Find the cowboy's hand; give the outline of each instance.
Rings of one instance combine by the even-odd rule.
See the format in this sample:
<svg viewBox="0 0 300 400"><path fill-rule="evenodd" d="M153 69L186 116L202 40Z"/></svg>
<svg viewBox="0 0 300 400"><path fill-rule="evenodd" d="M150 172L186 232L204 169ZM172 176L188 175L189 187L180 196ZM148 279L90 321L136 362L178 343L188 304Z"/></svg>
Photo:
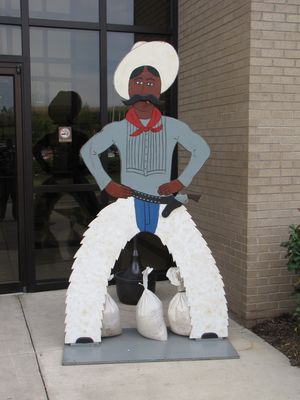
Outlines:
<svg viewBox="0 0 300 400"><path fill-rule="evenodd" d="M105 188L106 192L111 196L117 198L127 198L131 196L132 195L132 191L131 188L121 184L119 184L113 181L111 181Z"/></svg>
<svg viewBox="0 0 300 400"><path fill-rule="evenodd" d="M178 180L172 180L171 182L163 184L164 185L159 186L158 191L159 194L162 195L170 195L179 191L184 187L182 183L177 179Z"/></svg>

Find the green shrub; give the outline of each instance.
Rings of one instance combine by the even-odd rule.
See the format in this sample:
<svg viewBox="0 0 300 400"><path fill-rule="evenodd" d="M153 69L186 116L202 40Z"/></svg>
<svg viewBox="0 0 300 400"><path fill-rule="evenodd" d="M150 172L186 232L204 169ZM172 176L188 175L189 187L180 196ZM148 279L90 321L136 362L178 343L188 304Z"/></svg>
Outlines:
<svg viewBox="0 0 300 400"><path fill-rule="evenodd" d="M300 273L300 225L290 225L289 230L289 240L281 243L281 246L287 248L287 252L286 257L288 257L288 261L287 266L290 271L294 270L296 273ZM300 277L296 282L294 292L295 297L296 301L296 305L295 314L294 314L298 321L300 327Z"/></svg>

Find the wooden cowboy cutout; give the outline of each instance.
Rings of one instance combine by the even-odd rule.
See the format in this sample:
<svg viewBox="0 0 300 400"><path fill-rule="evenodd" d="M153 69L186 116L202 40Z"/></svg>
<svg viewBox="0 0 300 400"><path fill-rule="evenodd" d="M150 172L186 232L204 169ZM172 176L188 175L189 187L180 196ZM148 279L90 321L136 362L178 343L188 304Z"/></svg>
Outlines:
<svg viewBox="0 0 300 400"><path fill-rule="evenodd" d="M131 106L124 120L108 124L103 130L92 137L82 148L81 155L100 187L118 200L102 210L89 226L82 241L82 245L76 254L66 299L66 330L65 343L75 343L82 338L88 338L94 342L101 342L102 315L109 276L116 260L128 241L141 231L155 233L167 247L180 270L186 288L192 328L190 338L200 338L208 332L213 332L219 337L227 337L228 315L222 279L207 244L183 204L187 201L187 196L181 194L173 195L189 185L210 154L209 147L202 137L191 130L186 124L173 118L162 116L158 108L160 94L166 91L176 79L179 66L178 56L174 48L167 42L138 42L119 64L114 74L114 86L126 105ZM121 160L121 184L112 181L101 164L99 155L114 144L118 148ZM170 181L171 173L172 155L177 142L191 153L190 161L177 180Z"/></svg>

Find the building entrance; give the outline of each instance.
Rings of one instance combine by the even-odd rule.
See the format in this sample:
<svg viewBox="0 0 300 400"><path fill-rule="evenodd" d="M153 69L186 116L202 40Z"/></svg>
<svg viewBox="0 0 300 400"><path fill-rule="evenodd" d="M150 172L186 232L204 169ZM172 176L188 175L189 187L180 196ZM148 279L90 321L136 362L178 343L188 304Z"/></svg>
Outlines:
<svg viewBox="0 0 300 400"><path fill-rule="evenodd" d="M127 110L121 99L113 89L113 74L118 64L135 42L158 40L169 42L176 46L177 40L177 2L168 0L152 0L150 5L147 0L89 0L85 2L63 0L59 2L18 0L4 2L0 0L0 267L0 293L61 289L67 287L74 256L79 248L82 237L89 224L100 210L113 200L104 191L100 192L98 186L81 160L80 149L86 141L108 123L123 119ZM156 237L139 237L139 248L144 266L149 264L149 257L154 254L151 264L159 270L165 271L165 264L169 257L164 248L160 257L158 249L163 246ZM113 146L100 158L112 179L118 183L120 173L120 159L117 147ZM177 108L177 93L174 85L164 99L162 113L175 117ZM116 271L130 264L132 250L130 243L116 263ZM176 176L176 155L174 152L174 172L172 176Z"/></svg>

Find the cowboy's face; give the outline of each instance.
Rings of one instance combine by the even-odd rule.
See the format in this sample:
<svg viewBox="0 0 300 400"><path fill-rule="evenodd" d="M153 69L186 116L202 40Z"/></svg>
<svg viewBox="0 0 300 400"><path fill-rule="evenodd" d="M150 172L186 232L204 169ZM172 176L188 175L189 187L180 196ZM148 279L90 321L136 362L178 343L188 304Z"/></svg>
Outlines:
<svg viewBox="0 0 300 400"><path fill-rule="evenodd" d="M145 67L143 71L137 76L129 80L129 86L128 90L130 98L136 95L140 95L144 96L151 95L159 99L161 90L161 81L160 77L153 74ZM145 112L151 110L154 106L150 101L146 100L141 100L143 101L138 101L133 105L137 110Z"/></svg>

